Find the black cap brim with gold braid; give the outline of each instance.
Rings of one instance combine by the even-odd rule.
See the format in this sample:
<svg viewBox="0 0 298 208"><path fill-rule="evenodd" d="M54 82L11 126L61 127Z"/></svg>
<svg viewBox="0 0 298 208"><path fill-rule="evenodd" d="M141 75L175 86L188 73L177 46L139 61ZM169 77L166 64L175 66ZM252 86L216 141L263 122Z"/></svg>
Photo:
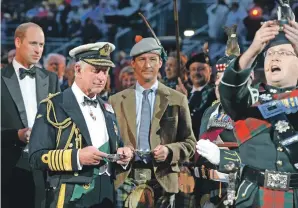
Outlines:
<svg viewBox="0 0 298 208"><path fill-rule="evenodd" d="M76 61L83 61L91 65L96 66L100 66L115 67L115 64L111 61L110 54L115 48L116 47L112 44L107 42L98 42L96 43L86 44L75 48L70 51L69 54L71 57L75 58Z"/></svg>
<svg viewBox="0 0 298 208"><path fill-rule="evenodd" d="M237 25L233 25L230 27L224 27L224 29L228 37L225 53L225 56L224 56L217 61L216 66L216 71L219 72L223 72L231 61L236 58L240 55L240 49L236 33L237 29Z"/></svg>

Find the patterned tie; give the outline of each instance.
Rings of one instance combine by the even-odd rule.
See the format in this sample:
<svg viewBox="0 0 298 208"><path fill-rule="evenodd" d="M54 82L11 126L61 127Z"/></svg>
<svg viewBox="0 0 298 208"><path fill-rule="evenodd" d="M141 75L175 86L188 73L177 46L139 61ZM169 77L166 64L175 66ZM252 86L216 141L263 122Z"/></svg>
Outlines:
<svg viewBox="0 0 298 208"><path fill-rule="evenodd" d="M150 150L149 138L150 134L151 116L151 108L150 103L148 97L149 93L152 92L152 89L148 89L150 90L144 90L143 93L142 105L141 114L141 118L139 130L138 141L138 149L141 150Z"/></svg>
<svg viewBox="0 0 298 208"><path fill-rule="evenodd" d="M36 74L36 70L34 67L28 70L23 68L19 68L19 72L20 78L21 80L25 78L27 76L32 77L30 78L34 78Z"/></svg>

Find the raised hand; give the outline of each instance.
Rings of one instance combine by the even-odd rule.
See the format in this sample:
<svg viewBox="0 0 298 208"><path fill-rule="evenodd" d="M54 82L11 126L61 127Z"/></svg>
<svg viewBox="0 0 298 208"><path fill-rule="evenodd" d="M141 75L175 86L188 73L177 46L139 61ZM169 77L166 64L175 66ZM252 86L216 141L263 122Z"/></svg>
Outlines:
<svg viewBox="0 0 298 208"><path fill-rule="evenodd" d="M257 55L263 51L266 46L269 42L270 41L274 39L277 34L278 36L279 31L279 27L276 21L266 21L256 33L253 41L250 47L248 48L255 54L253 55Z"/></svg>
<svg viewBox="0 0 298 208"><path fill-rule="evenodd" d="M290 41L294 49L296 56L298 56L298 23L294 21L289 21L289 25L284 25L284 30L286 38Z"/></svg>
<svg viewBox="0 0 298 208"><path fill-rule="evenodd" d="M187 96L188 94L187 90L182 82L180 77L178 77L178 85L176 85L176 90L182 93Z"/></svg>

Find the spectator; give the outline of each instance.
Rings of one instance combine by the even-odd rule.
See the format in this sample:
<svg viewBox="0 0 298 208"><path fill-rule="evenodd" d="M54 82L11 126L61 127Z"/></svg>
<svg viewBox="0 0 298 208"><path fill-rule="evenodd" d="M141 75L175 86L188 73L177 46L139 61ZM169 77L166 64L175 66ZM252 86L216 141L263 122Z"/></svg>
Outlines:
<svg viewBox="0 0 298 208"><path fill-rule="evenodd" d="M72 85L74 81L75 75L75 70L74 72L75 63L77 62L73 61L70 61L67 65L65 72L65 78L67 79L68 83L68 87L72 86Z"/></svg>
<svg viewBox="0 0 298 208"><path fill-rule="evenodd" d="M87 17L85 25L82 30L82 34L83 42L84 44L92 42L95 42L102 37L101 31L99 31L98 27L94 24L92 19Z"/></svg>
<svg viewBox="0 0 298 208"><path fill-rule="evenodd" d="M247 41L252 41L254 38L255 34L259 29L261 26L261 22L265 21L265 19L263 17L263 13L261 8L259 7L252 7L254 8L250 9L249 14L243 21L243 22L245 26L247 31L246 38Z"/></svg>
<svg viewBox="0 0 298 208"><path fill-rule="evenodd" d="M127 89L128 88L132 86L136 83L136 81L134 73L134 69L130 66L127 66L125 67L120 71L119 80L121 84L121 90Z"/></svg>
<svg viewBox="0 0 298 208"><path fill-rule="evenodd" d="M179 76L182 80L183 83L184 81L184 73L186 72L185 65L187 61L187 57L183 54L180 54L180 71L178 71L177 62L177 52L175 51L173 52L171 52L168 56L168 60L166 61L165 68L166 77L164 79L164 84L169 87L173 89L177 89L176 88L179 83L178 82L178 78Z"/></svg>
<svg viewBox="0 0 298 208"><path fill-rule="evenodd" d="M16 50L14 49L13 49L8 52L7 60L8 58L8 63L12 63L13 59L14 58L16 54Z"/></svg>
<svg viewBox="0 0 298 208"><path fill-rule="evenodd" d="M229 27L236 24L238 27L237 35L238 33L239 35L239 31L242 29L241 26L242 23L244 18L247 16L247 12L243 9L239 7L239 3L237 2L233 2L231 6L231 8L227 16L227 20L226 21L225 26Z"/></svg>
<svg viewBox="0 0 298 208"><path fill-rule="evenodd" d="M208 27L209 25L208 33L209 37L214 40L223 40L224 34L223 29L222 31L222 26L225 24L227 16L229 12L229 9L224 0L218 0L217 3L213 4L207 9L208 21Z"/></svg>
<svg viewBox="0 0 298 208"><path fill-rule="evenodd" d="M216 58L214 54L215 54L223 48L225 47L224 42L225 35L221 27L225 24L228 13L229 13L229 9L224 0L218 0L217 3L213 4L207 9L208 21L208 33L210 40L209 39L210 58L212 63L215 58Z"/></svg>
<svg viewBox="0 0 298 208"><path fill-rule="evenodd" d="M62 55L54 53L50 53L47 57L44 64L44 67L48 70L57 74L58 76L60 86L61 90L62 91L68 88L68 82L66 78L64 77L66 65L66 58Z"/></svg>

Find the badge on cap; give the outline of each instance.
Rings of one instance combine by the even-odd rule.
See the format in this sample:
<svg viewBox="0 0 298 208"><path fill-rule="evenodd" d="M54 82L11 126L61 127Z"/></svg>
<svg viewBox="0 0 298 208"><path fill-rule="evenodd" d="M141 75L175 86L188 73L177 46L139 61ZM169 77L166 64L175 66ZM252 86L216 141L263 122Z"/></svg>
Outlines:
<svg viewBox="0 0 298 208"><path fill-rule="evenodd" d="M110 56L111 49L109 45L110 44L105 44L101 49L100 47L99 52L100 56L101 56L105 57Z"/></svg>

